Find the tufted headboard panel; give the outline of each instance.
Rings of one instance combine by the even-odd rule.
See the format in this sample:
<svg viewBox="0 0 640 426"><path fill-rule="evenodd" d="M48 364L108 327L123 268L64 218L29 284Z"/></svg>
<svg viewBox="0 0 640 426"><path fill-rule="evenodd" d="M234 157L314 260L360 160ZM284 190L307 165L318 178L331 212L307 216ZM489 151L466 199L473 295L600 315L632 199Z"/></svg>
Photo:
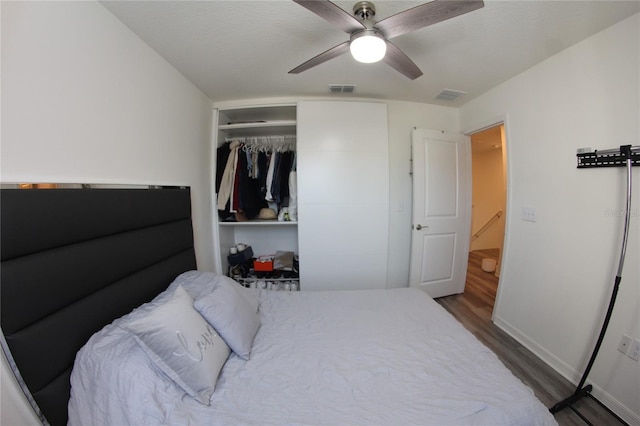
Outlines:
<svg viewBox="0 0 640 426"><path fill-rule="evenodd" d="M0 317L4 349L27 395L46 422L56 426L67 423L67 405L70 393L69 379L76 353L93 334L107 324L153 298L162 291L182 272L196 268L191 219L190 189L186 188L164 189L2 189L0 195L1 260L0 269Z"/></svg>

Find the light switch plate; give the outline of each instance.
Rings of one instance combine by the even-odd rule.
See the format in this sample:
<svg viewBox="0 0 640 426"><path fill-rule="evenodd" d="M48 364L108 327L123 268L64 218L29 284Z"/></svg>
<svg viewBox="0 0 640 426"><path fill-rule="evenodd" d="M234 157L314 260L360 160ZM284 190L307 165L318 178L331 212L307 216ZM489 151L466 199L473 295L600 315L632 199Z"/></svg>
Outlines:
<svg viewBox="0 0 640 426"><path fill-rule="evenodd" d="M536 209L531 207L523 207L522 210L522 220L525 221L532 222L536 222L537 220L537 216Z"/></svg>
<svg viewBox="0 0 640 426"><path fill-rule="evenodd" d="M632 338L626 335L623 335L618 347L618 351L626 355L628 352L632 342Z"/></svg>
<svg viewBox="0 0 640 426"><path fill-rule="evenodd" d="M631 348L628 353L628 356L636 361L640 361L640 339L635 339L632 344Z"/></svg>

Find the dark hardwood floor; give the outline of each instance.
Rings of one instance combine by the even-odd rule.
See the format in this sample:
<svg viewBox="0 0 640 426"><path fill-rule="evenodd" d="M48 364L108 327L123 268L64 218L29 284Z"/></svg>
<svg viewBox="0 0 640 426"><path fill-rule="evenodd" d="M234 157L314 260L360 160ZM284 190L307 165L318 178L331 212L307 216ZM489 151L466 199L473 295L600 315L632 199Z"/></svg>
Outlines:
<svg viewBox="0 0 640 426"><path fill-rule="evenodd" d="M487 257L497 259L498 249L474 251L470 253L465 293L436 299L438 303L446 309L455 317L483 343L495 352L508 369L524 383L530 387L545 406L550 407L572 394L576 387L490 321L499 280L494 274L483 271L481 267L482 259ZM583 398L574 405L593 425L624 425L590 398ZM567 407L554 415L560 426L582 426L586 424L581 418Z"/></svg>

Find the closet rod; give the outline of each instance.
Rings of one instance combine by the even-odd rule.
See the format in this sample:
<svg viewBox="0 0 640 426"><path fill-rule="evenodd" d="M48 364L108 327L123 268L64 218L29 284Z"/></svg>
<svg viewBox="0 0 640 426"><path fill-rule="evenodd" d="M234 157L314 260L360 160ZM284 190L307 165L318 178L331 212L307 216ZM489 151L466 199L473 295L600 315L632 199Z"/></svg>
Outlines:
<svg viewBox="0 0 640 426"><path fill-rule="evenodd" d="M267 143L290 142L296 142L296 135L270 135L268 136L252 136L232 137L228 137L224 140L228 142L233 141L237 141L243 143Z"/></svg>
<svg viewBox="0 0 640 426"><path fill-rule="evenodd" d="M243 149L250 152L271 151L278 152L295 151L296 145L296 135L271 135L269 136L255 136L233 137L229 137L225 139L225 142L231 142L236 141L244 144L245 145Z"/></svg>

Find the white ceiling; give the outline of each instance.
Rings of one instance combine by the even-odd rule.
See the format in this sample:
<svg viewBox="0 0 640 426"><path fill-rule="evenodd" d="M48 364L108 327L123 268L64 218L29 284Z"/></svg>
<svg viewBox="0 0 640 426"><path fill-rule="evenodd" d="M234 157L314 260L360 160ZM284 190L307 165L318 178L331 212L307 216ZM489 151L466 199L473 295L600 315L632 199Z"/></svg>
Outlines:
<svg viewBox="0 0 640 426"><path fill-rule="evenodd" d="M348 53L297 75L288 74L289 70L316 55L348 39L348 35L290 0L232 1L118 1L100 2L110 11L205 93L213 102L267 97L328 96L328 84L353 84L357 86L355 94L335 94L330 96L403 100L457 107L562 50L640 11L640 1L601 0L597 1L565 0L548 1L530 0L485 0L485 8L392 39L422 70L425 75L411 81L382 62L374 64L359 64ZM423 3L419 1L379 0L375 2L377 21ZM444 88L468 93L455 101L438 101L433 98ZM334 2L350 13L355 0Z"/></svg>

